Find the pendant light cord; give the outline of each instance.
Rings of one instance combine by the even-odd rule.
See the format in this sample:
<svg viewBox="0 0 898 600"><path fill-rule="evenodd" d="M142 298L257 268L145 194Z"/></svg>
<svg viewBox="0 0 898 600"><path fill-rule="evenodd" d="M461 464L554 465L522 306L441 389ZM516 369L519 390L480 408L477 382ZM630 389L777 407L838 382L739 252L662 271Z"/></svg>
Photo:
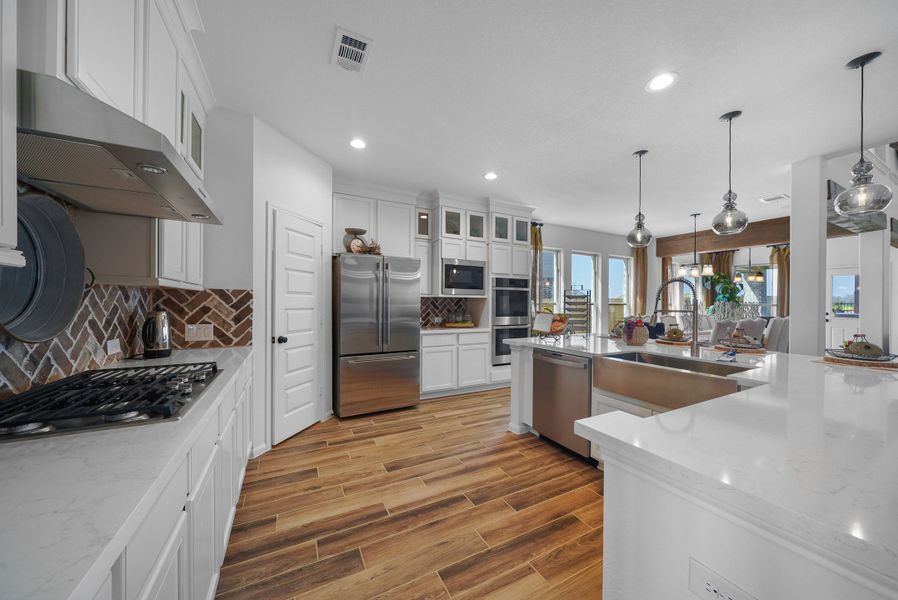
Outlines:
<svg viewBox="0 0 898 600"><path fill-rule="evenodd" d="M728 119L729 131L729 144L728 146L729 150L728 183L728 191L732 194L732 122L733 120L732 117Z"/></svg>
<svg viewBox="0 0 898 600"><path fill-rule="evenodd" d="M693 260L694 264L698 265L697 256L697 215L693 215L694 223L694 251Z"/></svg>
<svg viewBox="0 0 898 600"><path fill-rule="evenodd" d="M861 79L860 100L860 159L863 160L864 142L864 89L865 85L864 78L865 65L861 65L860 70L861 74L860 81Z"/></svg>
<svg viewBox="0 0 898 600"><path fill-rule="evenodd" d="M638 186L638 214L640 215L642 214L641 209L642 187L642 156L641 153L638 157L638 175L639 179Z"/></svg>

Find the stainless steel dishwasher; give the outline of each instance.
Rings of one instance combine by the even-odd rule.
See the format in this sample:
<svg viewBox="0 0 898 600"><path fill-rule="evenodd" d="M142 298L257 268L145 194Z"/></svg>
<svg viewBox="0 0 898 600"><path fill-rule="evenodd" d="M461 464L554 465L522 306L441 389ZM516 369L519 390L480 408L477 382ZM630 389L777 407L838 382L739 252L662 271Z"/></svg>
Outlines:
<svg viewBox="0 0 898 600"><path fill-rule="evenodd" d="M574 420L589 417L591 412L592 359L546 350L536 349L533 353L533 427L539 434L588 459L590 455L590 442L574 434Z"/></svg>

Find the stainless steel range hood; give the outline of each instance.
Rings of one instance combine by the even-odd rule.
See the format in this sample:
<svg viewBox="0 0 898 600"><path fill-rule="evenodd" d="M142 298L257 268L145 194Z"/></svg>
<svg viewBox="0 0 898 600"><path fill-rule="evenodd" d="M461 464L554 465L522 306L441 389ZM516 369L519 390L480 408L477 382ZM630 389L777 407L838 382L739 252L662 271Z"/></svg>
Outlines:
<svg viewBox="0 0 898 600"><path fill-rule="evenodd" d="M51 76L18 70L18 108L17 161L19 178L38 188L94 211L175 220L222 224L221 215L202 187L202 182L171 144L161 133L65 82Z"/></svg>

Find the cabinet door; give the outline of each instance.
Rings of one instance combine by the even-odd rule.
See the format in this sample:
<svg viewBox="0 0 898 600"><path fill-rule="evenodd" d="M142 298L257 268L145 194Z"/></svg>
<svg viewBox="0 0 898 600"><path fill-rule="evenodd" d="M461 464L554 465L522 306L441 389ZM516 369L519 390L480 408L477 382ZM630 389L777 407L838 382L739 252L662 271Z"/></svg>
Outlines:
<svg viewBox="0 0 898 600"><path fill-rule="evenodd" d="M180 93L178 98L179 106L179 136L181 152L187 162L201 179L204 167L204 148L206 120L205 110L200 102L196 88L190 75L183 63L181 63L179 74L179 83Z"/></svg>
<svg viewBox="0 0 898 600"><path fill-rule="evenodd" d="M203 286L203 269L204 263L203 244L204 226L199 223L184 223L186 240L185 245L186 277L185 282Z"/></svg>
<svg viewBox="0 0 898 600"><path fill-rule="evenodd" d="M514 243L516 244L529 245L530 243L530 223L529 219L514 217L513 221L514 223Z"/></svg>
<svg viewBox="0 0 898 600"><path fill-rule="evenodd" d="M158 560L157 564L149 578L148 583L140 600L189 600L189 575L187 537L187 511L183 511L173 532Z"/></svg>
<svg viewBox="0 0 898 600"><path fill-rule="evenodd" d="M440 241L441 258L446 259L465 259L466 253L465 243L461 240L449 239L444 239Z"/></svg>
<svg viewBox="0 0 898 600"><path fill-rule="evenodd" d="M467 240L484 242L487 241L487 214L474 211L467 211Z"/></svg>
<svg viewBox="0 0 898 600"><path fill-rule="evenodd" d="M420 259L421 265L420 295L431 295L433 287L431 261L431 242L425 241L418 241L415 245L415 257Z"/></svg>
<svg viewBox="0 0 898 600"><path fill-rule="evenodd" d="M432 209L417 208L415 212L415 237L419 239L431 239L432 235Z"/></svg>
<svg viewBox="0 0 898 600"><path fill-rule="evenodd" d="M410 257L414 256L414 207L405 204L383 201L378 201L377 206L377 240L380 244L384 255L389 256L395 256Z"/></svg>
<svg viewBox="0 0 898 600"><path fill-rule="evenodd" d="M192 599L206 599L210 597L217 582L218 566L216 547L218 540L215 517L218 464L218 456L213 456L198 484L191 494L187 504L190 533L190 564ZM215 446L216 452L219 446Z"/></svg>
<svg viewBox="0 0 898 600"><path fill-rule="evenodd" d="M158 220L158 277L178 281L187 281L187 272L186 223L181 221Z"/></svg>
<svg viewBox="0 0 898 600"><path fill-rule="evenodd" d="M16 13L17 5L16 0L0 0L0 265L22 266L24 261L20 252L13 250L17 245L17 202L16 179L16 129L17 121L16 74L17 24Z"/></svg>
<svg viewBox="0 0 898 600"><path fill-rule="evenodd" d="M145 105L144 114L146 124L160 132L177 148L178 138L178 56L177 47L163 13L166 9L160 0L147 0L145 24L144 89L144 99Z"/></svg>
<svg viewBox="0 0 898 600"><path fill-rule="evenodd" d="M490 244L490 269L492 274L505 275L510 274L512 270L512 250L511 246L503 244L495 244Z"/></svg>
<svg viewBox="0 0 898 600"><path fill-rule="evenodd" d="M466 260L487 261L487 247L486 243L480 242L473 242L469 241L465 243L466 249L465 254Z"/></svg>
<svg viewBox="0 0 898 600"><path fill-rule="evenodd" d="M231 411L230 415L220 434L218 459L219 463L216 482L217 490L215 505L216 513L216 522L215 526L217 543L216 552L216 567L223 562L231 527L232 519L235 508L234 488L236 483L234 465L236 456L235 427L235 412Z"/></svg>
<svg viewBox="0 0 898 600"><path fill-rule="evenodd" d="M446 207L441 207L441 237L459 239L465 239L465 210L457 209Z"/></svg>
<svg viewBox="0 0 898 600"><path fill-rule="evenodd" d="M429 347L421 349L421 392L427 392L456 389L457 385L457 356L458 350L457 346L447 346L443 347Z"/></svg>
<svg viewBox="0 0 898 600"><path fill-rule="evenodd" d="M512 274L519 276L527 276L529 273L529 263L530 251L529 247L523 247L515 246L512 251Z"/></svg>
<svg viewBox="0 0 898 600"><path fill-rule="evenodd" d="M362 236L367 240L372 238L379 239L379 235L375 228L376 201L368 198L338 194L334 194L333 237L332 252L337 253L349 252L344 243L344 237L347 241L352 237L345 232L346 228L359 228L364 229L368 232Z"/></svg>
<svg viewBox="0 0 898 600"><path fill-rule="evenodd" d="M247 386L247 398L244 404L244 425L245 438L243 443L245 448L244 466L252 453L252 400L253 396L252 391L252 383L250 382Z"/></svg>
<svg viewBox="0 0 898 600"><path fill-rule="evenodd" d="M489 382L488 368L491 364L490 349L489 344L478 344L474 345L459 345L458 350L458 388L479 385L483 385Z"/></svg>
<svg viewBox="0 0 898 600"><path fill-rule="evenodd" d="M137 51L136 35L138 18L138 0L67 0L67 74L72 81L87 92L131 116L135 115Z"/></svg>
<svg viewBox="0 0 898 600"><path fill-rule="evenodd" d="M507 215L492 213L491 220L492 224L491 229L491 241L496 242L505 242L507 243L511 241L512 217Z"/></svg>

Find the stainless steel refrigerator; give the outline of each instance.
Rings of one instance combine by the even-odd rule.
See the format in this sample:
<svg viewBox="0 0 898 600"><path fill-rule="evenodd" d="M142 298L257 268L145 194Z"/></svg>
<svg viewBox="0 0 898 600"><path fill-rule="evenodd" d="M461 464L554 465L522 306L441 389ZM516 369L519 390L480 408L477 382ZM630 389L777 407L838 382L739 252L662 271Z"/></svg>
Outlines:
<svg viewBox="0 0 898 600"><path fill-rule="evenodd" d="M344 417L415 405L419 402L420 378L419 346L420 330L420 259L411 258L343 254L333 257L334 397L334 411L339 416Z"/></svg>

